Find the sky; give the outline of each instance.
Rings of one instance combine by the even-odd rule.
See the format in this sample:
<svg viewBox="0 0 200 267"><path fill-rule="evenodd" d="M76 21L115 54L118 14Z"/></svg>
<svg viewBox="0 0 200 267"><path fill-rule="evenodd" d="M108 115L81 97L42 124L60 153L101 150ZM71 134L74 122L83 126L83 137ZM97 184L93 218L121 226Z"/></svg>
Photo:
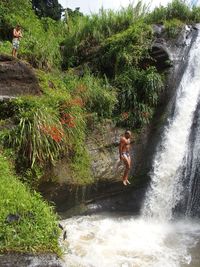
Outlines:
<svg viewBox="0 0 200 267"><path fill-rule="evenodd" d="M76 7L80 7L80 11L86 14L94 13L98 12L98 11L102 6L106 9L117 9L121 7L126 7L130 3L136 4L137 2L137 0L92 0L59 0L59 1L64 8L68 7L72 9L75 9ZM156 6L159 6L162 2L162 5L166 5L168 3L172 1L170 0L150 0L148 1L142 1L145 3L150 2L152 8Z"/></svg>

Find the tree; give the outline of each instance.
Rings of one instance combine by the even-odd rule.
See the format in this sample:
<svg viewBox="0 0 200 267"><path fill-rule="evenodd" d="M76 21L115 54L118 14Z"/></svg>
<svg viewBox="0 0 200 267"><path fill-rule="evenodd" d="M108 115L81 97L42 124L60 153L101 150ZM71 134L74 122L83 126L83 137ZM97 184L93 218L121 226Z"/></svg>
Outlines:
<svg viewBox="0 0 200 267"><path fill-rule="evenodd" d="M32 0L32 6L35 11L36 14L40 17L49 17L55 20L60 20L63 11L63 7L58 2L58 0Z"/></svg>

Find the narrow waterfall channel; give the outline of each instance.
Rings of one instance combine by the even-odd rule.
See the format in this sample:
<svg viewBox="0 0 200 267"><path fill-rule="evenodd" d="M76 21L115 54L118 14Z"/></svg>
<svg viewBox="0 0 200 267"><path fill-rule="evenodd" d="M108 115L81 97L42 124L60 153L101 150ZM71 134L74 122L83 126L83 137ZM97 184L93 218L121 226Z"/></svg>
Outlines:
<svg viewBox="0 0 200 267"><path fill-rule="evenodd" d="M121 267L184 267L189 266L196 267L200 267L200 257L199 253L200 245L200 220L184 216L192 214L192 204L195 200L192 194L196 194L196 197L200 198L200 190L198 193L194 188L194 177L197 172L195 162L198 163L198 152L200 147L197 133L193 139L193 145L191 145L191 135L194 116L197 111L200 92L200 33L197 38L191 49L188 65L177 92L174 112L167 125L164 131L162 140L157 150L152 168L151 179L151 183L146 195L143 209L139 217L121 217L117 214L113 215L104 214L98 215L74 217L61 222L67 229L66 253L64 258L67 267ZM175 217L174 212L177 206L181 201L186 203L185 210L182 210L182 217ZM197 152L189 152L193 146ZM187 181L186 187L186 181L190 177L191 181ZM200 127L196 122L197 128ZM194 159L191 164L191 158Z"/></svg>

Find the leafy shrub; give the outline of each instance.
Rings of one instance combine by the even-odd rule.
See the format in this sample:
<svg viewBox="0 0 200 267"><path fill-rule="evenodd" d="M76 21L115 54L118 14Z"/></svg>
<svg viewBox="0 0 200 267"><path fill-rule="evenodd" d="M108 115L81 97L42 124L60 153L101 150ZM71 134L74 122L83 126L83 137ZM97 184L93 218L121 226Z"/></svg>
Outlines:
<svg viewBox="0 0 200 267"><path fill-rule="evenodd" d="M119 33L111 37L106 40L101 51L102 55L100 61L101 66L100 68L106 71L112 76L120 72L125 68L140 65L141 61L149 57L149 47L152 41L152 28L148 25L142 22L136 23L127 30L121 33ZM110 69L110 74L109 72Z"/></svg>
<svg viewBox="0 0 200 267"><path fill-rule="evenodd" d="M171 19L175 18L186 22L190 20L191 12L190 8L189 7L185 2L184 0L173 0L171 4L170 2L167 7L167 19Z"/></svg>
<svg viewBox="0 0 200 267"><path fill-rule="evenodd" d="M200 21L200 7L196 7L194 6L192 10L191 21L196 22L194 23L199 23Z"/></svg>
<svg viewBox="0 0 200 267"><path fill-rule="evenodd" d="M161 6L160 7L156 7L151 13L147 14L147 17L146 15L145 20L146 22L151 24L162 23L167 19L167 7Z"/></svg>
<svg viewBox="0 0 200 267"><path fill-rule="evenodd" d="M64 78L64 83L65 81L66 86L71 87L71 92L72 96L80 97L82 99L85 108L88 113L96 113L99 119L111 118L113 110L117 101L115 91L113 87L109 83L107 79L101 79L96 77L90 73L88 69L84 69L84 74L82 78L80 78L76 75L66 74Z"/></svg>
<svg viewBox="0 0 200 267"><path fill-rule="evenodd" d="M149 122L152 117L154 108L158 101L158 97L163 85L161 77L157 72L155 68L150 67L146 70L141 70L132 68L128 70L122 74L116 77L115 84L118 89L118 105L116 111L120 124L131 127L140 128L145 124Z"/></svg>
<svg viewBox="0 0 200 267"><path fill-rule="evenodd" d="M28 183L36 183L40 172L40 168L44 168L49 165L55 164L57 160L64 155L68 155L73 150L74 156L76 153L74 145L77 141L84 143L84 137L85 128L84 119L80 107L74 104L71 106L71 98L66 94L59 92L49 95L47 93L42 97L22 97L12 101L12 106L14 106L14 117L11 111L12 128L5 129L1 134L1 140L5 147L10 147L15 151L16 157L17 170L25 179ZM27 181L31 179L34 181ZM68 98L64 97L67 95Z"/></svg>
<svg viewBox="0 0 200 267"><path fill-rule="evenodd" d="M167 20L169 20L176 19L187 23L192 21L190 20L194 20L195 14L196 11L196 20L198 17L198 9L197 11L195 7L193 10L193 11L189 8L189 4L188 6L185 1L181 0L174 0L170 3L168 3L167 7L160 6L160 7L155 8L152 12L145 17L145 21L148 23L159 23L164 22Z"/></svg>
<svg viewBox="0 0 200 267"><path fill-rule="evenodd" d="M0 53L5 54L10 54L12 49L12 46L10 42L8 41L1 42L0 40Z"/></svg>
<svg viewBox="0 0 200 267"><path fill-rule="evenodd" d="M43 164L48 162L53 164L65 147L63 143L63 134L64 136L62 125L59 119L58 115L53 109L42 104L40 99L34 99L28 98L26 99L17 99L14 104L15 106L15 111L14 122L16 126L11 131L9 135L10 144L16 151L26 163L26 167L33 167L35 163Z"/></svg>

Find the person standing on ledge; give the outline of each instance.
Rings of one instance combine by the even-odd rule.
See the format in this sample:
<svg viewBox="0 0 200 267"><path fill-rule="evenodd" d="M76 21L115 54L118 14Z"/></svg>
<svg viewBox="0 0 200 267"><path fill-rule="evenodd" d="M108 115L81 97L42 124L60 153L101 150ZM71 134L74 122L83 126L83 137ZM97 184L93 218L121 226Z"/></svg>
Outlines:
<svg viewBox="0 0 200 267"><path fill-rule="evenodd" d="M129 151L130 151L130 141L131 133L128 129L124 134L125 135L120 138L119 151L120 160L124 162L125 168L124 174L122 180L123 178L123 183L125 186L130 183L128 179L128 176L131 164L131 159Z"/></svg>
<svg viewBox="0 0 200 267"><path fill-rule="evenodd" d="M24 37L22 35L21 28L18 24L13 30L13 37L12 46L13 44L12 55L13 57L17 57L17 52L19 48L20 38Z"/></svg>

